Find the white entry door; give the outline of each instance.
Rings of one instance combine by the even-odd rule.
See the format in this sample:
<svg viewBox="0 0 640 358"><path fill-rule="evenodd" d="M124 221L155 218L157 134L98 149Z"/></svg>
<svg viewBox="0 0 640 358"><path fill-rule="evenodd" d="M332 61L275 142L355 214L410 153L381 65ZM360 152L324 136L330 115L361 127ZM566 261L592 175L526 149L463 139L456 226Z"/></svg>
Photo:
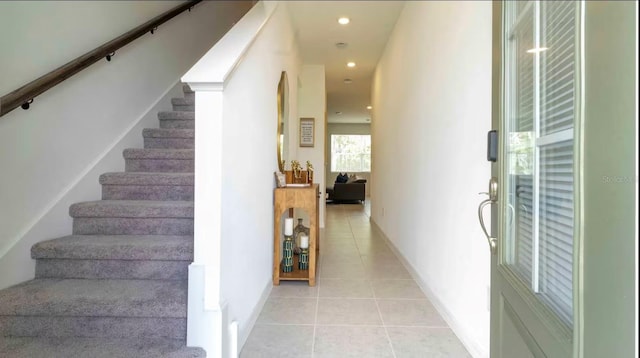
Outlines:
<svg viewBox="0 0 640 358"><path fill-rule="evenodd" d="M576 263L576 239L579 226L576 214L579 164L578 149L581 115L581 21L584 3L576 1L506 1L494 3L494 127L498 132L499 144L498 159L493 166L494 181L498 187L498 196L494 198L492 231L496 246L492 257L491 358L535 357L573 357Z"/></svg>

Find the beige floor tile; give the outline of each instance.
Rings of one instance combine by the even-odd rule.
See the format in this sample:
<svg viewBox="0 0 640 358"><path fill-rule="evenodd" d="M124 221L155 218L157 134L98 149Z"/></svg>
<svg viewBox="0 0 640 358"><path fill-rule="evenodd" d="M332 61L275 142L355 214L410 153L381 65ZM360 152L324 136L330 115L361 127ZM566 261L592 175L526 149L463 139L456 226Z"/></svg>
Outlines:
<svg viewBox="0 0 640 358"><path fill-rule="evenodd" d="M377 298L393 298L416 299L426 299L426 297L416 282L412 279L406 279L404 280L372 280L372 284L376 299Z"/></svg>
<svg viewBox="0 0 640 358"><path fill-rule="evenodd" d="M356 228L352 228L352 233L354 238L359 239L370 239L375 237L373 233L373 232L366 230Z"/></svg>
<svg viewBox="0 0 640 358"><path fill-rule="evenodd" d="M345 237L343 236L353 237L353 233L351 231L351 227L349 224L345 224L335 227L335 226L329 229L325 229L325 236L328 237Z"/></svg>
<svg viewBox="0 0 640 358"><path fill-rule="evenodd" d="M418 326L441 327L447 327L447 325L432 305L428 300L392 299L377 299L378 306L385 326Z"/></svg>
<svg viewBox="0 0 640 358"><path fill-rule="evenodd" d="M322 279L319 283L319 297L342 298L373 298L373 292L371 286L371 282L367 280L341 279Z"/></svg>
<svg viewBox="0 0 640 358"><path fill-rule="evenodd" d="M240 358L262 358L285 357L297 358L298 357L311 357L314 332L314 327L311 325L307 326L295 325L255 325L252 331L240 354Z"/></svg>
<svg viewBox="0 0 640 358"><path fill-rule="evenodd" d="M459 340L449 328L402 327L388 327L387 329L395 354L397 358L421 358L425 357L436 358L464 358L471 357Z"/></svg>
<svg viewBox="0 0 640 358"><path fill-rule="evenodd" d="M318 326L316 330L314 349L314 358L345 358L349 357L360 358L380 358L393 357L393 355L390 344L383 327L368 327Z"/></svg>
<svg viewBox="0 0 640 358"><path fill-rule="evenodd" d="M324 268L324 265L344 267L345 266L351 266L356 268L363 273L357 277L363 277L364 273L364 267L360 258L359 255L355 254L337 253L329 253L322 256L322 260L321 262ZM341 276L339 277L333 277L336 278L349 278Z"/></svg>
<svg viewBox="0 0 640 358"><path fill-rule="evenodd" d="M365 269L367 277L374 279L410 279L412 278L406 269L402 264L380 263L382 264L375 263L367 264L365 261Z"/></svg>
<svg viewBox="0 0 640 358"><path fill-rule="evenodd" d="M346 253L332 252L334 253L328 253L323 255L323 262L329 265L336 265L340 266L351 265L356 265L360 267L364 268L362 261L360 258L359 254L355 253L348 254Z"/></svg>
<svg viewBox="0 0 640 358"><path fill-rule="evenodd" d="M368 256L372 255L379 256L395 257L392 251L385 245L376 244L358 243L357 246L359 253L364 256Z"/></svg>
<svg viewBox="0 0 640 358"><path fill-rule="evenodd" d="M330 252L345 250L346 251L350 251L357 255L358 251L358 247L353 239L345 239L343 240L328 240L324 242L324 246L322 247L323 251Z"/></svg>
<svg viewBox="0 0 640 358"><path fill-rule="evenodd" d="M374 251L361 256L361 261L365 267L371 267L375 265L391 265L402 266L402 264L398 258L391 252L383 252L377 251L379 252Z"/></svg>
<svg viewBox="0 0 640 358"><path fill-rule="evenodd" d="M267 301L257 321L258 324L314 324L317 299L301 298L270 297Z"/></svg>
<svg viewBox="0 0 640 358"><path fill-rule="evenodd" d="M351 256L355 258L359 256L359 252L355 243L348 243L347 245L341 246L335 242L322 248L322 254L326 256L338 256L342 257L347 256Z"/></svg>
<svg viewBox="0 0 640 358"><path fill-rule="evenodd" d="M355 279L364 279L366 276L364 268L361 262L353 260L348 257L342 259L335 256L325 256L325 258L322 262L319 274L319 278L332 278Z"/></svg>
<svg viewBox="0 0 640 358"><path fill-rule="evenodd" d="M326 241L336 242L349 241L353 241L353 234L349 233L335 233L331 234L327 234L325 238L323 239Z"/></svg>
<svg viewBox="0 0 640 358"><path fill-rule="evenodd" d="M373 299L340 299L320 298L318 304L318 314L317 324L322 325L382 325L376 303Z"/></svg>
<svg viewBox="0 0 640 358"><path fill-rule="evenodd" d="M389 251L391 250L384 240L374 239L366 238L368 239L355 239L354 241L358 248L361 249L371 248L378 249L383 249Z"/></svg>
<svg viewBox="0 0 640 358"><path fill-rule="evenodd" d="M308 282L304 281L280 281L280 286L273 286L270 297L300 297L313 298L317 297L318 291L318 287L316 286L312 287L308 285Z"/></svg>

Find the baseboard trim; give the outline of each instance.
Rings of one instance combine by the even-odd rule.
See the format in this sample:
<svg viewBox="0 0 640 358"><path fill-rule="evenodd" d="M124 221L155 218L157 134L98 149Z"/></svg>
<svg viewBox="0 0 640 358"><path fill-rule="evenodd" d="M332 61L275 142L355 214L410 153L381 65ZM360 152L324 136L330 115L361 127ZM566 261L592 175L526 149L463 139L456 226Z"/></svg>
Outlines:
<svg viewBox="0 0 640 358"><path fill-rule="evenodd" d="M370 222L373 229L383 238L395 255L396 255L412 277L417 283L421 289L454 333L460 340L465 347L474 358L489 358L489 352L484 348L474 339L470 335L461 323L453 315L439 299L430 287L421 277L411 264L398 249L376 222L373 218L370 218Z"/></svg>
<svg viewBox="0 0 640 358"><path fill-rule="evenodd" d="M262 293L256 305L247 320L247 323L245 327L240 327L240 330L238 346L238 353L240 353L249 336L251 331L255 325L259 316L265 305L271 293L273 286L271 280L269 279L266 284L262 291Z"/></svg>

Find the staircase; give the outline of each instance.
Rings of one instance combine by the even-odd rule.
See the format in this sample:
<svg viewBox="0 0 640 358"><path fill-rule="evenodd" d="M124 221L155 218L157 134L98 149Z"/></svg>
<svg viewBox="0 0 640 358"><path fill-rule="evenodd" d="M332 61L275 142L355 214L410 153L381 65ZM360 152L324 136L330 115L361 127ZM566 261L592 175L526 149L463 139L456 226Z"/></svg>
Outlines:
<svg viewBox="0 0 640 358"><path fill-rule="evenodd" d="M187 306L187 269L193 258L194 112L194 93L184 85L185 98L172 98L173 111L158 113L160 128L143 129L144 149L125 149L125 172L102 174L99 179L102 186L102 200L72 204L69 211L73 221L73 235L38 243L32 247L31 254L36 261L36 279L0 291L0 357L56 358L81 357L205 357L203 349L185 347Z"/></svg>

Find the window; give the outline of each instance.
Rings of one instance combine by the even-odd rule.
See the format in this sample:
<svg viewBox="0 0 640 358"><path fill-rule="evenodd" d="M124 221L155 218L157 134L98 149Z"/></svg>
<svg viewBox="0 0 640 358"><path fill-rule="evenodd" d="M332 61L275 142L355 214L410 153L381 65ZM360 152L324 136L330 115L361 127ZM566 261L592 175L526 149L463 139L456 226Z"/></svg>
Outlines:
<svg viewBox="0 0 640 358"><path fill-rule="evenodd" d="M371 168L371 135L331 135L331 172L370 172Z"/></svg>
<svg viewBox="0 0 640 358"><path fill-rule="evenodd" d="M540 301L569 326L573 326L573 247L575 222L574 213L574 171L574 131L578 102L578 70L577 25L580 3L572 1L531 1L527 2L505 2L506 27L505 118L506 124L505 151L508 170L505 179L508 204L504 212L506 241L505 263L530 289Z"/></svg>

